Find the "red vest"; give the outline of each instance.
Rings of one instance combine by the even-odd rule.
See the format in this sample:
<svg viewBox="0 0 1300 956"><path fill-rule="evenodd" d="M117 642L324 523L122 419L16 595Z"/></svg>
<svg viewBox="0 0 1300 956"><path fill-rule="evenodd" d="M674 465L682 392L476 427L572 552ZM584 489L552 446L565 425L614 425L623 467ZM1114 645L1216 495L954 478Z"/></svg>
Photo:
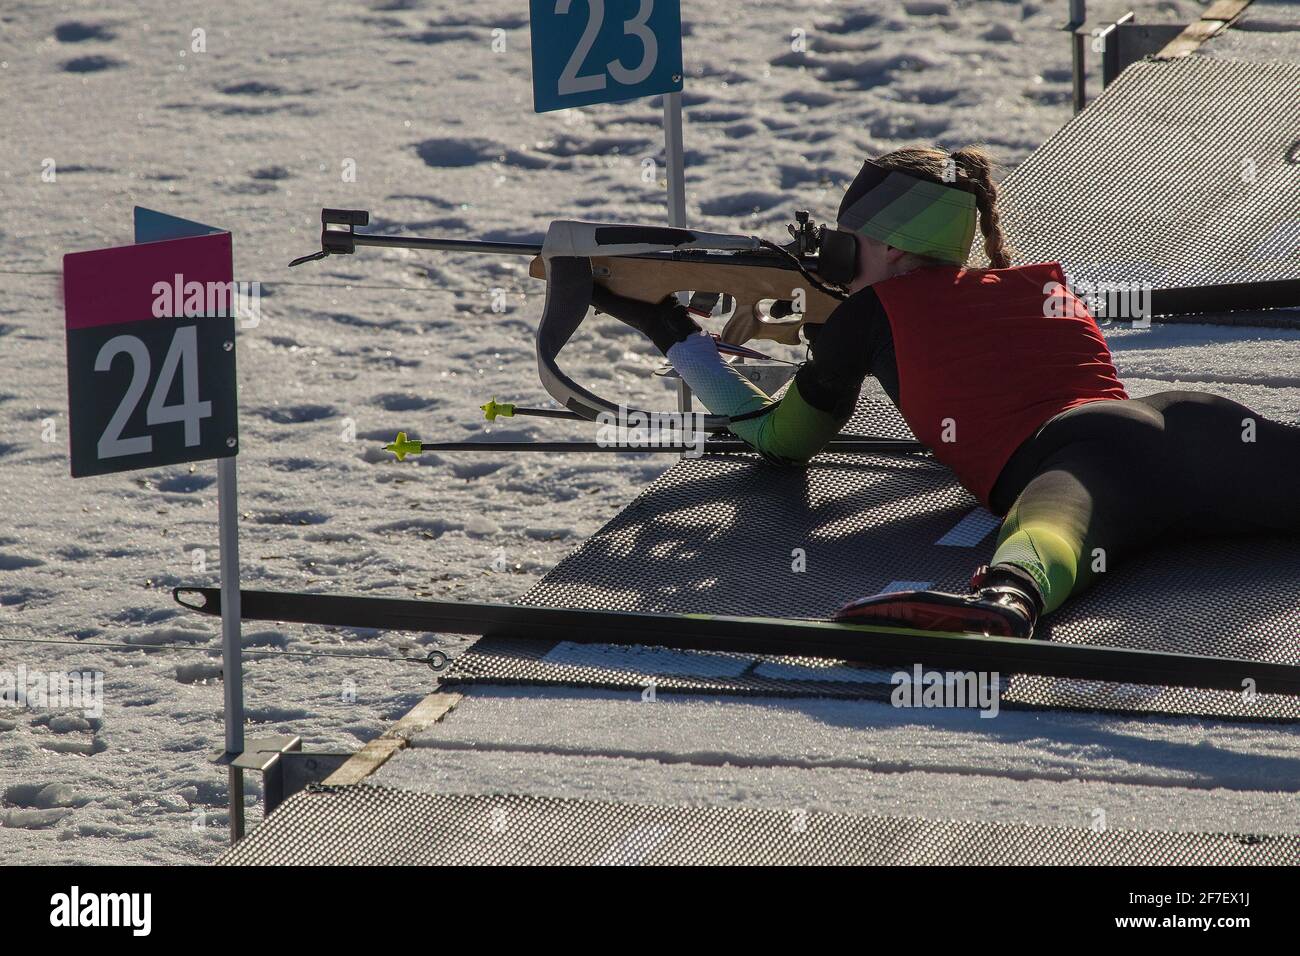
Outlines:
<svg viewBox="0 0 1300 956"><path fill-rule="evenodd" d="M878 283L874 288L890 320L898 370L900 411L916 437L985 505L1001 470L1014 451L1046 421L1064 410L1092 401L1127 399L1097 324L1084 305L1067 287L1059 263L1045 263L1000 270L969 270L953 266L928 267Z"/></svg>

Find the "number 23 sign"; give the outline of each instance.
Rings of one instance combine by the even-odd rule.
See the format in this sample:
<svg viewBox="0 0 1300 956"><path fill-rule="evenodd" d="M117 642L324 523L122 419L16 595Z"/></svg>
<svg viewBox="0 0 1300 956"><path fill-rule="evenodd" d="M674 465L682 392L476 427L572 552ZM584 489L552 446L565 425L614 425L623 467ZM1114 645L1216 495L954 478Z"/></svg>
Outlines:
<svg viewBox="0 0 1300 956"><path fill-rule="evenodd" d="M532 44L534 108L538 112L682 91L682 61L680 0L530 0L530 20Z"/></svg>
<svg viewBox="0 0 1300 956"><path fill-rule="evenodd" d="M72 476L79 477L235 455L238 451L234 339L234 290L230 233L219 234L69 254L63 259L69 390L69 423Z"/></svg>

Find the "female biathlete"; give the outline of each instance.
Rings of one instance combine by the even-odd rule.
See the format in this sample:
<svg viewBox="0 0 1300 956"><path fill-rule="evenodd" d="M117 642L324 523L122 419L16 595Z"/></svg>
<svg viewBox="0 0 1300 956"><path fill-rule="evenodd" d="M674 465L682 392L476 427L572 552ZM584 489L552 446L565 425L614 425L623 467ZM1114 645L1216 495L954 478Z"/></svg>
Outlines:
<svg viewBox="0 0 1300 956"><path fill-rule="evenodd" d="M835 614L841 620L894 623L927 629L1031 637L1038 616L1055 610L1126 556L1168 533L1214 534L1300 530L1300 430L1264 418L1236 402L1205 392L1172 391L1129 399L1094 318L1070 291L1057 262L1010 267L988 155L970 146L950 154L939 148L905 148L865 163L842 200L837 227L823 243L823 260L836 259L848 295L818 331L809 326L810 353L784 397L776 402L723 361L713 341L673 299L649 305L596 288L594 305L648 334L709 411L732 418L729 429L772 462L804 464L849 420L866 374L874 375L918 438L991 513L1005 517L990 564L976 569L967 595L922 591L894 592L857 600ZM978 221L991 269L964 268Z"/></svg>

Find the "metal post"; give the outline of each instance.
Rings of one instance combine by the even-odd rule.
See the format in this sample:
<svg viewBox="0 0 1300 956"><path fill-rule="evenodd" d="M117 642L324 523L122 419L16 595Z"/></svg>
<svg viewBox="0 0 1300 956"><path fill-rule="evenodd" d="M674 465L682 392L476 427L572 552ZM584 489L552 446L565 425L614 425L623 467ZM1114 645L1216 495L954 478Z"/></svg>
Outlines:
<svg viewBox="0 0 1300 956"><path fill-rule="evenodd" d="M686 226L686 210L684 172L682 95L679 91L664 95L664 119L665 153L667 170L668 218L670 226L682 228Z"/></svg>
<svg viewBox="0 0 1300 956"><path fill-rule="evenodd" d="M1086 104L1086 34L1080 31L1086 22L1086 0L1070 0L1069 9L1072 45L1073 107L1075 115L1081 112Z"/></svg>
<svg viewBox="0 0 1300 956"><path fill-rule="evenodd" d="M233 760L244 751L244 722L239 557L238 548L238 503L236 457L218 458L218 491L224 705L225 744L228 766L230 837L232 844L242 838L244 831L243 769L233 765Z"/></svg>
<svg viewBox="0 0 1300 956"><path fill-rule="evenodd" d="M681 228L686 227L686 206L685 197L682 98L680 91L664 95L664 129L667 184L668 221L670 226ZM678 411L688 414L692 409L692 392L683 378L678 381ZM679 291L679 299L685 303L689 298L685 291Z"/></svg>
<svg viewBox="0 0 1300 956"><path fill-rule="evenodd" d="M693 393L690 387L684 380L679 378L678 387L678 411L684 413L691 413L693 406L692 398Z"/></svg>

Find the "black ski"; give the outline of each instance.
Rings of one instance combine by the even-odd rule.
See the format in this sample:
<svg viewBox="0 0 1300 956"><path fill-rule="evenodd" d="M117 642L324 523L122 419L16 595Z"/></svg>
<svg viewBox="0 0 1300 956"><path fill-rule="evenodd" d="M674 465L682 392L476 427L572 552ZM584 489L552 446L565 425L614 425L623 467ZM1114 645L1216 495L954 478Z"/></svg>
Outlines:
<svg viewBox="0 0 1300 956"><path fill-rule="evenodd" d="M427 632L460 633L582 643L657 646L678 649L751 654L814 657L885 666L921 663L934 668L1022 674L1124 683L1242 691L1248 687L1259 693L1300 694L1300 666L1124 648L1078 645L1000 637L920 631L908 628L813 621L707 615L659 614L288 592L241 590L241 616L246 619ZM189 609L215 615L220 613L220 588L180 587L173 589L174 600Z"/></svg>

